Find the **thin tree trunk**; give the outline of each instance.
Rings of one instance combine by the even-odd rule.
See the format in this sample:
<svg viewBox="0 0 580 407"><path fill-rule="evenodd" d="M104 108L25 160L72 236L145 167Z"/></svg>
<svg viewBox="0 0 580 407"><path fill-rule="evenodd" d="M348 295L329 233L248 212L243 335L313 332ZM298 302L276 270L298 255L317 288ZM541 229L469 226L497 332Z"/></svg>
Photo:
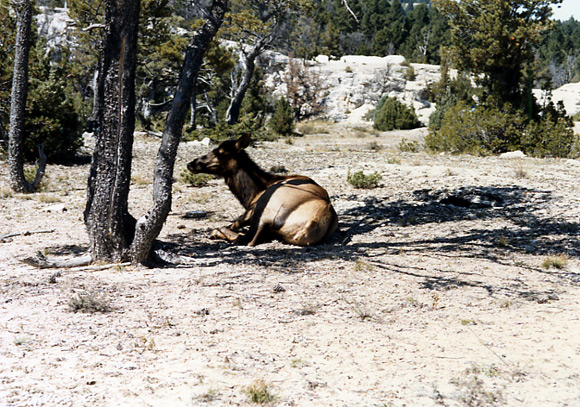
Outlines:
<svg viewBox="0 0 580 407"><path fill-rule="evenodd" d="M131 257L133 262L144 264L149 262L153 245L163 226L171 209L172 195L172 180L175 160L184 125L204 54L211 40L219 29L228 6L228 0L214 0L205 24L196 32L186 53L185 59L178 85L167 120L158 154L154 176L153 195L153 206L148 213L138 220L135 229L135 236L131 248Z"/></svg>
<svg viewBox="0 0 580 407"><path fill-rule="evenodd" d="M13 190L17 192L34 192L40 184L43 176L46 162L46 158L41 147L39 148L40 160L35 180L31 183L27 181L24 175L24 153L23 148L25 116L28 86L28 64L30 48L30 36L32 17L32 6L29 0L24 0L13 3L17 18L17 27L11 99L9 141L9 163L10 183Z"/></svg>
<svg viewBox="0 0 580 407"><path fill-rule="evenodd" d="M249 53L242 52L242 67L243 71L241 80L231 100L226 113L226 122L231 125L236 123L239 118L242 102L249 87L255 70L255 60L262 52L267 41L266 38L251 49Z"/></svg>
<svg viewBox="0 0 580 407"><path fill-rule="evenodd" d="M96 143L88 183L87 205L84 214L90 242L89 249L93 260L120 261L127 258L134 231L134 220L128 212L128 199L130 184L133 137L135 118L135 76L137 40L140 0L106 0L106 23L97 93L100 100L98 101Z"/></svg>
<svg viewBox="0 0 580 407"><path fill-rule="evenodd" d="M103 109L102 104L103 100L102 96L99 91L101 89L98 84L99 78L99 67L101 64L99 63L93 75L92 87L93 91L93 105L91 114L87 121L87 126L89 131L97 132L99 124L100 125L98 117L99 116L98 112ZM103 57L100 55L99 60Z"/></svg>

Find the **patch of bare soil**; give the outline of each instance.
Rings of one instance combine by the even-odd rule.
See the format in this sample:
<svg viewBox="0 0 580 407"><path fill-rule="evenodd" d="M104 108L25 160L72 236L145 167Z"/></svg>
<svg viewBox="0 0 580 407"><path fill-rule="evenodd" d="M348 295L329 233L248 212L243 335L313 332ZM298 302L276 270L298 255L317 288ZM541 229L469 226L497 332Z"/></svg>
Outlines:
<svg viewBox="0 0 580 407"><path fill-rule="evenodd" d="M240 214L241 208L220 179L202 188L190 188L178 178L187 161L205 151L186 143L180 147L173 210L160 238L166 250L190 258L190 266L147 269L128 265L99 270L73 269L35 269L17 261L17 257L40 251L63 259L85 251L88 240L82 220L88 166L49 166L46 191L32 195L12 194L7 187L7 162L0 162L0 235L44 231L7 237L0 245L0 406L197 406L250 405L261 401L280 406L580 406L580 354L579 183L580 164L577 160L484 158L400 152L397 147L402 138L421 140L425 131L381 133L378 137L362 129L327 126L320 134L260 145L248 151L264 168L283 166L290 172L308 175L328 189L340 218L340 230L327 244L302 249L274 242L249 249L209 240L209 231ZM135 171L130 201L132 213L139 217L149 205L152 168L159 141L138 137L135 147ZM346 182L347 171L381 172L382 184L376 189L358 190ZM208 217L193 220L185 216L190 211L204 211Z"/></svg>

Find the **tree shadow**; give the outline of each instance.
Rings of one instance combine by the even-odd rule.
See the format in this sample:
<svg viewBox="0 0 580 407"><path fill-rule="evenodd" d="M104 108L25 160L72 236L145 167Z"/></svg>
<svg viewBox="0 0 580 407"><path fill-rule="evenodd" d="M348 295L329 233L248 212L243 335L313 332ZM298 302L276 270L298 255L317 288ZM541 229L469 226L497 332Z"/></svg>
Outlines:
<svg viewBox="0 0 580 407"><path fill-rule="evenodd" d="M167 250L208 265L227 264L233 265L242 263L270 268L285 273L301 272L309 262L333 259L348 261L363 260L391 272L408 274L419 279L422 289L443 290L465 286L477 286L492 294L503 291L525 297L527 291L516 286L496 287L484 282L475 283L472 279L446 276L444 270L425 270L420 267L387 263L389 254L414 254L484 259L504 265L513 265L512 255L519 254L546 255L564 253L570 257L579 257L578 240L580 226L577 222L549 217L544 210L555 200L551 192L519 187L488 187L468 186L452 190L417 190L405 197L394 201L377 196L361 197L354 195L339 196L338 199L355 203L350 208L339 213L340 229L325 243L311 247L296 247L278 243L259 246L252 248L206 239L210 229L192 229L188 234L170 235L170 242L163 243ZM531 270L544 273L574 283L580 283L580 274L561 270L553 271L526 267ZM406 237L399 240L392 238L385 239L393 230ZM453 235L449 226L454 223L461 231ZM430 233L423 233L426 226Z"/></svg>

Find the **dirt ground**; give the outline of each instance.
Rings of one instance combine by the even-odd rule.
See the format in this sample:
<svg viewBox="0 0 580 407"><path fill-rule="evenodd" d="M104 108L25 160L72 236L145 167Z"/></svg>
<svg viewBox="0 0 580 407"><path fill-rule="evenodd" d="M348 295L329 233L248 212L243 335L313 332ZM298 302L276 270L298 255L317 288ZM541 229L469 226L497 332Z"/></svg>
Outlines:
<svg viewBox="0 0 580 407"><path fill-rule="evenodd" d="M7 184L7 162L0 162L0 236L23 233L0 241L0 406L248 406L260 401L279 406L580 406L580 248L578 244L580 205L580 160L454 156L399 151L400 139L422 140L425 130L375 134L362 127L343 127L321 124L314 135L258 145L248 151L265 170L275 166L312 177L329 191L340 218L340 229L327 244L302 249L274 242L248 249L210 240L208 232L241 214L241 208L221 180L212 180L206 187L192 188L180 180L186 161L206 151L187 142L180 147L172 212L160 238L166 251L188 258L188 265L152 269L123 265L100 269L35 269L17 260L38 250L53 257L68 258L84 253L88 240L82 219L88 166L48 166L45 191L32 195L13 194ZM139 217L149 207L152 168L159 140L137 136L130 212ZM357 189L347 183L348 170L382 174L379 188ZM188 218L190 211L203 211L204 218Z"/></svg>

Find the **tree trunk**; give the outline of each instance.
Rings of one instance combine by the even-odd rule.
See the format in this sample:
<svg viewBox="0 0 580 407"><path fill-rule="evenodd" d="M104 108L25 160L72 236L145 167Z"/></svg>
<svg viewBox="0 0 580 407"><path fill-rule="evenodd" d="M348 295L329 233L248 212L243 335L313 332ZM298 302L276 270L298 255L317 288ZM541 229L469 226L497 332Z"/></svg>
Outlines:
<svg viewBox="0 0 580 407"><path fill-rule="evenodd" d="M171 209L172 195L172 182L174 166L178 146L182 136L182 132L192 95L194 90L204 54L211 40L219 29L228 6L228 0L214 0L205 23L195 34L190 45L187 50L179 81L165 127L160 148L158 154L154 176L153 195L153 206L148 213L137 221L134 240L131 246L131 258L133 262L144 264L149 262L153 244L160 232Z"/></svg>
<svg viewBox="0 0 580 407"><path fill-rule="evenodd" d="M231 100L226 113L226 122L231 125L236 123L238 121L242 103L246 93L250 85L255 69L255 60L263 51L266 40L260 42L251 49L249 53L242 52L242 67L243 71L241 80Z"/></svg>
<svg viewBox="0 0 580 407"><path fill-rule="evenodd" d="M92 85L93 93L93 105L91 114L87 120L87 130L92 132L96 132L100 124L98 117L98 113L102 108L103 97L99 93L100 88L98 82L100 77L99 72L100 66L101 64L99 63L93 75ZM101 55L98 60L102 59Z"/></svg>
<svg viewBox="0 0 580 407"><path fill-rule="evenodd" d="M106 0L106 22L103 44L103 52L100 64L97 95L101 99L98 101L96 143L89 176L87 204L84 215L90 242L89 249L93 260L120 261L127 258L134 231L134 220L128 212L128 198L130 185L133 138L135 119L135 77L137 42L140 0Z"/></svg>
<svg viewBox="0 0 580 407"><path fill-rule="evenodd" d="M39 147L40 161L35 180L31 183L27 181L24 175L24 154L23 150L25 115L28 86L28 64L30 48L30 36L32 16L32 6L29 0L22 0L13 4L17 17L17 29L15 47L14 65L11 96L9 143L9 163L10 183L13 190L17 192L34 192L40 184L43 176L46 162L46 157Z"/></svg>

